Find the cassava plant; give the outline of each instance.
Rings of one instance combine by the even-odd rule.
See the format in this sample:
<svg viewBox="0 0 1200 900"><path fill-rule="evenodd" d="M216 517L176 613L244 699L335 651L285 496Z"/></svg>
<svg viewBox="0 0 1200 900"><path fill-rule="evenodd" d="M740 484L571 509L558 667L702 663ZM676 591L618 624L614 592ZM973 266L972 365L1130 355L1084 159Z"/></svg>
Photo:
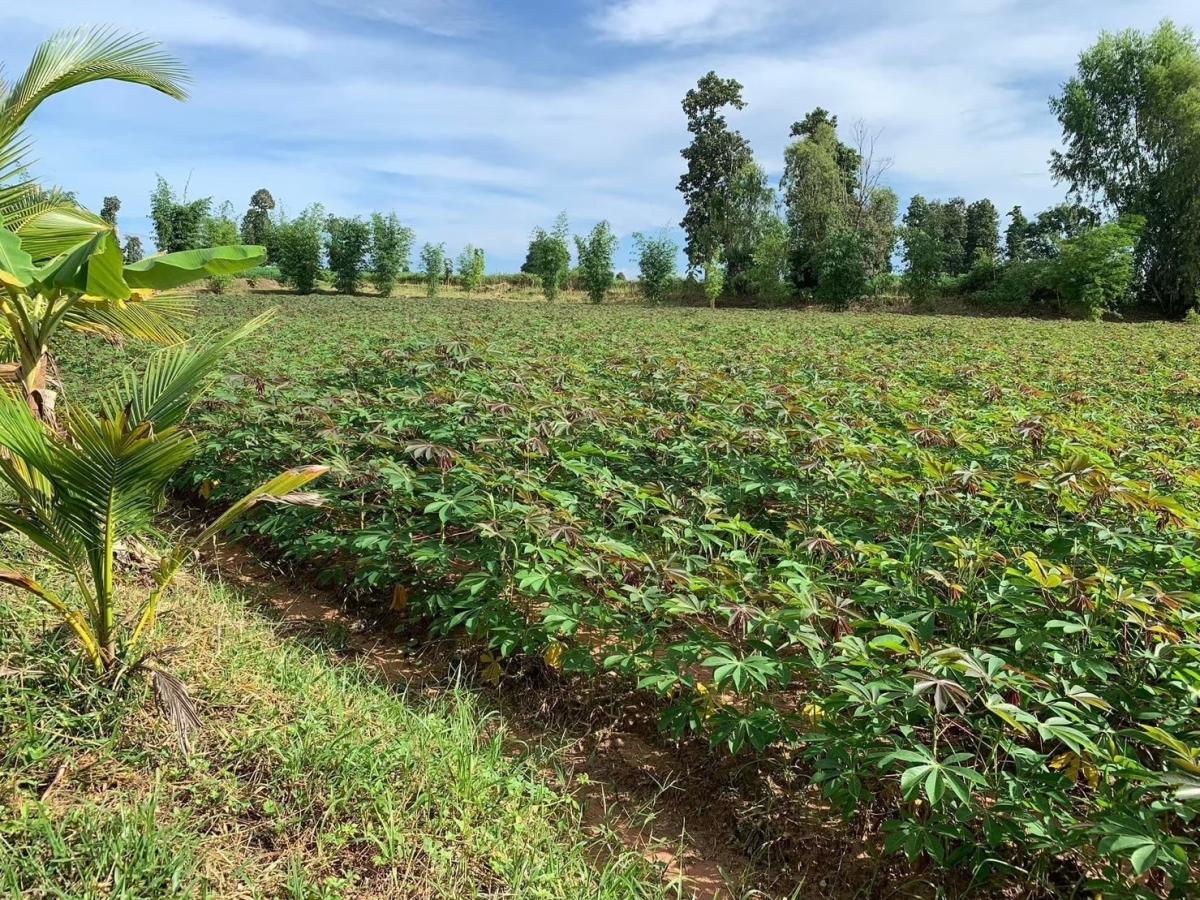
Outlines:
<svg viewBox="0 0 1200 900"><path fill-rule="evenodd" d="M314 465L285 472L248 493L201 533L186 540L163 556L154 576L154 585L135 609L119 610L116 601L115 556L121 544L144 537L163 502L167 482L192 455L197 441L181 424L191 403L233 343L262 325L268 314L220 337L195 344L182 343L152 356L141 376L128 375L121 387L100 401L98 410L69 407L62 432L49 428L35 417L21 397L0 394L0 478L11 498L0 506L0 524L40 547L71 587L62 594L18 571L0 571L0 581L25 591L52 607L74 632L93 671L105 677L138 665L137 652L153 626L159 605L184 563L198 548L260 502L314 504L314 496L296 492L327 470Z"/></svg>

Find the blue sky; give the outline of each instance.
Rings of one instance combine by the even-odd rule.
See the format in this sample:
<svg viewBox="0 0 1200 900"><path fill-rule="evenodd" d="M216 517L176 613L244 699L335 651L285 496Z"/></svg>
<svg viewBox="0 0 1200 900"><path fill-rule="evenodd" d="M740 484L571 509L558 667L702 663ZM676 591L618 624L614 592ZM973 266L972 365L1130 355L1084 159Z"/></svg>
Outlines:
<svg viewBox="0 0 1200 900"><path fill-rule="evenodd" d="M1101 29L1152 26L1163 17L1200 29L1200 5L1193 0L837 0L508 0L126 0L116 5L90 0L13 0L0 15L9 72L22 68L36 43L58 27L99 22L142 31L164 43L193 70L192 99L184 105L124 84L88 86L48 102L31 123L40 178L73 189L95 210L106 193L122 197L122 231L147 236L146 211L156 172L195 196L232 200L240 215L254 189L266 186L291 213L317 200L341 215L393 209L425 240L444 241L453 254L469 241L486 249L491 271L514 270L522 261L530 230L566 208L577 233L606 217L623 237L620 266L628 268L629 234L677 224L682 211L675 187L687 136L679 101L689 86L710 68L742 81L749 108L731 119L750 139L760 162L777 177L790 124L818 104L836 113L844 127L860 119L878 136L876 153L894 160L886 181L901 195L990 197L1002 211L1017 203L1035 211L1062 198L1045 164L1060 135L1045 103Z"/></svg>

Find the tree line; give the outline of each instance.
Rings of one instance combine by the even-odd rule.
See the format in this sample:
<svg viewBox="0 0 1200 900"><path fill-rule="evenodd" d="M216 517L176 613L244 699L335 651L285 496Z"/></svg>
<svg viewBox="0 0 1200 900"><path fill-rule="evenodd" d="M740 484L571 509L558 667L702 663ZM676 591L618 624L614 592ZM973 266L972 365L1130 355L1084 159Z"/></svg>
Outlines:
<svg viewBox="0 0 1200 900"><path fill-rule="evenodd" d="M836 115L818 106L790 126L779 184L773 186L746 138L729 124L728 113L747 108L741 83L709 71L682 100L690 140L681 152L686 168L677 185L683 199L684 273L676 271L680 249L666 230L632 236L640 291L652 303L666 298L687 279L714 305L725 296L744 296L771 303L816 301L840 308L864 296L903 293L919 304L944 295L965 296L983 304L1016 310L1035 308L1095 317L1140 305L1174 317L1195 309L1200 291L1200 47L1193 33L1167 21L1151 32L1106 33L1080 56L1076 73L1049 103L1063 130L1063 149L1051 154L1050 175L1068 188L1065 200L1028 218L1020 205L1009 210L1004 223L990 198L910 199L901 216L899 196L885 182L892 162L876 153L877 136L861 123L843 129ZM317 204L288 219L266 189L255 192L239 225L228 202L215 209L210 198L188 201L160 178L150 208L160 252L216 245L238 239L265 246L283 281L300 293L311 292L327 266L336 290L352 294L366 281L385 294L409 271L415 236L394 214L375 213L368 218L332 216ZM569 282L602 303L620 277L614 262L619 239L605 220L583 235L571 235L565 212L551 226L534 228L522 269L552 301ZM471 292L485 281L485 252L470 245L454 260L443 245L428 243L418 253L418 273L431 296L457 272L461 287ZM135 236L124 244L127 261L144 252ZM120 200L109 197L101 214L115 218Z"/></svg>
<svg viewBox="0 0 1200 900"><path fill-rule="evenodd" d="M1174 317L1196 307L1200 290L1200 46L1192 32L1167 21L1151 32L1106 33L1081 55L1076 73L1049 104L1063 131L1064 149L1051 153L1050 175L1068 188L1066 201L1028 219L1019 205L1010 211L1002 245L998 212L991 200L912 198L898 221L898 196L882 182L891 164L875 154L875 137L860 123L844 141L837 117L819 106L791 126L779 188L772 189L746 138L728 125L727 112L745 109L742 84L709 71L682 101L692 141L681 151L688 168L678 183L687 209L681 222L689 273L707 282L719 273L721 292L814 299L839 306L864 295L899 288L920 302L940 293L967 295L987 303L1046 307L1093 317L1137 303ZM902 270L892 271L897 249Z"/></svg>

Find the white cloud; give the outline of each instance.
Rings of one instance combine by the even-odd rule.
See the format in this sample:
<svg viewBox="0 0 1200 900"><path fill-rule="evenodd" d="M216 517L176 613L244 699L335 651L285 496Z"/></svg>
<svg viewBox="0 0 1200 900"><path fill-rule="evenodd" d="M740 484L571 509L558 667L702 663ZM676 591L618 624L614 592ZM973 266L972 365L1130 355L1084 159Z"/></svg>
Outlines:
<svg viewBox="0 0 1200 900"><path fill-rule="evenodd" d="M454 37L474 33L480 29L485 16L473 0L317 0L319 5L350 15L399 26L413 28L444 37Z"/></svg>
<svg viewBox="0 0 1200 900"><path fill-rule="evenodd" d="M788 0L641 0L618 0L593 17L593 24L606 38L631 44L663 43L676 45L714 43L765 29L772 21L786 16L793 3Z"/></svg>
<svg viewBox="0 0 1200 900"><path fill-rule="evenodd" d="M164 43L180 46L201 46L250 51L274 55L296 55L315 51L319 45L312 35L299 28L270 19L245 13L202 0L126 0L99 8L93 0L41 0L41 2L22 2L0 14L0 21L21 22L51 31L80 24L114 25L125 30L145 33Z"/></svg>
<svg viewBox="0 0 1200 900"><path fill-rule="evenodd" d="M882 133L879 152L896 160L888 179L906 202L908 195L990 197L1003 211L1017 202L1036 210L1062 198L1045 164L1059 134L1045 100L1072 71L1077 54L1104 28L1152 27L1164 14L1198 27L1200 11L1182 0L1149 0L1133 8L1121 0L898 0L884 7L872 0L843 0L836 6L816 0L751 0L747 3L610 1L601 16L620 9L637 12L622 33L639 45L613 51L578 21L570 36L526 30L527 43L484 30L467 42L431 39L412 26L334 15L317 0L292 0L264 27L223 0L126 0L117 22L161 37L191 63L196 76L191 103L177 104L131 87L94 86L53 99L32 124L41 175L79 191L92 204L109 192L123 196L125 228L137 229L156 170L180 186L191 175L191 194L233 200L240 209L256 188L268 186L291 212L317 200L346 215L393 208L427 240L484 245L493 266L519 266L530 229L567 208L577 232L603 217L622 235L679 221L682 210L675 186L683 164L678 152L688 138L679 104L684 92L710 68L744 83L748 110L730 115L770 172L778 175L790 124L818 104L834 111L845 127L860 118ZM87 19L92 5L81 0L45 0L0 13L0 25L23 24L19 40L33 40L49 27ZM349 0L358 14L435 9L434 0ZM14 69L28 52L10 44L7 59ZM87 133L117 134L118 140L88 141ZM701 44L723 28L721 42ZM761 20L767 4L778 11Z"/></svg>

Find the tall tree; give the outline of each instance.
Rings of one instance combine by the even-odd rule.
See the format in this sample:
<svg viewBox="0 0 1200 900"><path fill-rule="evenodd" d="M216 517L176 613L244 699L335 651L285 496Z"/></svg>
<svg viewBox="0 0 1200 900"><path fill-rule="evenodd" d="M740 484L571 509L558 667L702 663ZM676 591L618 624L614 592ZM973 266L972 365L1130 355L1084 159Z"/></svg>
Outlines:
<svg viewBox="0 0 1200 900"><path fill-rule="evenodd" d="M956 197L944 203L935 205L937 223L944 261L944 271L956 275L965 273L969 267L966 261L965 251L967 240L967 203L962 197Z"/></svg>
<svg viewBox="0 0 1200 900"><path fill-rule="evenodd" d="M997 259L1000 251L999 214L993 203L987 198L972 202L967 208L966 225L966 237L964 246L963 263L969 270L980 256L993 261Z"/></svg>
<svg viewBox="0 0 1200 900"><path fill-rule="evenodd" d="M581 278L590 300L594 303L602 302L613 284L615 278L614 269L614 255L619 241L607 221L600 221L591 231L587 237L575 236L578 262Z"/></svg>
<svg viewBox="0 0 1200 900"><path fill-rule="evenodd" d="M265 188L259 188L251 197L247 211L241 221L240 234L244 244L267 246L269 259L271 258L274 224L271 218L271 212L276 208L276 203L270 191Z"/></svg>
<svg viewBox="0 0 1200 900"><path fill-rule="evenodd" d="M1030 223L1020 205L1015 205L1008 215L1010 221L1005 233L1005 254L1008 261L1013 262L1023 261L1027 259L1029 254L1028 245L1030 234Z"/></svg>
<svg viewBox="0 0 1200 900"><path fill-rule="evenodd" d="M1145 217L1137 253L1142 298L1175 316L1194 306L1200 293L1200 47L1194 34L1167 21L1148 34L1132 30L1102 34L1097 43L1081 55L1076 74L1050 104L1063 130L1065 150L1052 153L1051 168L1056 178L1069 184L1071 195L1101 210Z"/></svg>
<svg viewBox="0 0 1200 900"><path fill-rule="evenodd" d="M565 210L557 218L553 228L549 233L539 227L532 233L527 259L530 272L539 278L542 289L546 299L552 301L556 299L570 270L569 226Z"/></svg>
<svg viewBox="0 0 1200 900"><path fill-rule="evenodd" d="M371 260L371 280L380 294L387 296L391 294L400 273L408 271L414 237L413 230L402 225L394 212L389 214L373 213L371 221L371 242L369 251Z"/></svg>
<svg viewBox="0 0 1200 900"><path fill-rule="evenodd" d="M104 197L100 213L101 218L115 229L118 213L121 207L121 200L116 196L111 195Z"/></svg>
<svg viewBox="0 0 1200 900"><path fill-rule="evenodd" d="M690 269L698 269L716 254L726 255L733 241L730 236L733 218L729 210L730 199L734 193L734 182L754 160L748 141L738 132L729 128L724 113L727 108L742 110L746 105L742 97L742 85L734 79L723 79L711 70L699 80L696 87L688 91L682 103L692 141L681 153L687 163L687 170L680 180L677 188L684 196L686 211L681 224L686 236L685 252Z"/></svg>
<svg viewBox="0 0 1200 900"><path fill-rule="evenodd" d="M862 266L868 277L888 270L895 243L895 223L899 198L881 182L892 163L875 155L875 137L860 122L854 128L855 146L846 145L838 138L835 118L819 107L791 129L796 140L785 149L785 171L781 182L792 244L792 279L796 288L818 288L822 270L833 274L833 267L822 267L821 256L832 245L844 261L854 254L862 255L854 264ZM831 235L849 230L854 238L841 234L830 244ZM854 279L842 279L842 285L850 284Z"/></svg>
<svg viewBox="0 0 1200 900"><path fill-rule="evenodd" d="M797 289L813 289L817 283L820 250L828 234L845 224L849 210L849 194L847 180L838 160L838 140L832 123L821 120L786 148L784 173L781 182L792 246L792 280Z"/></svg>

